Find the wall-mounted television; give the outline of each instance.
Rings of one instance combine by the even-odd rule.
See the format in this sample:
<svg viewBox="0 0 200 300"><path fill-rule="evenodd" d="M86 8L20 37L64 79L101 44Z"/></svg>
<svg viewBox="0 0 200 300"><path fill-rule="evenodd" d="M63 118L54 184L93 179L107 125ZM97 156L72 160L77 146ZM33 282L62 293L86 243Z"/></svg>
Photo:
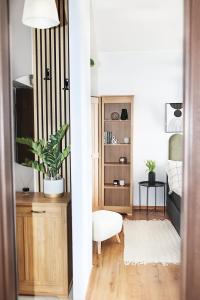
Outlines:
<svg viewBox="0 0 200 300"><path fill-rule="evenodd" d="M32 75L28 75L30 76L25 76L21 77L13 82L13 88L14 110L15 132L15 141L17 137L30 137L34 139L34 98L32 80ZM16 162L20 164L24 163L26 159L34 159L34 154L28 150L27 146L19 144L15 142L16 145L15 150L15 158Z"/></svg>

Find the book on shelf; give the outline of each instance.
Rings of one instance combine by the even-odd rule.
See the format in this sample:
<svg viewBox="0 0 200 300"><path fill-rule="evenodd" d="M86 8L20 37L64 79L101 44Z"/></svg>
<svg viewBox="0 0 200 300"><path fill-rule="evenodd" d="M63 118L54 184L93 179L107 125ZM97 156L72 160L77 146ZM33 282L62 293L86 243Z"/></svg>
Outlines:
<svg viewBox="0 0 200 300"><path fill-rule="evenodd" d="M111 144L112 142L112 132L110 131L105 131L104 134L104 144Z"/></svg>

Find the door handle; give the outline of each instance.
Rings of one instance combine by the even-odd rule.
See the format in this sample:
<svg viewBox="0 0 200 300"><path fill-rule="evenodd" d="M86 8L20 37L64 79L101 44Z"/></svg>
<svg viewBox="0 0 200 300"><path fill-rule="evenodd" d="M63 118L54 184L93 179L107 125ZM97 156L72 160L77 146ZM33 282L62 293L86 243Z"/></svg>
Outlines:
<svg viewBox="0 0 200 300"><path fill-rule="evenodd" d="M44 211L39 211L31 210L31 213L35 213L40 214L46 213L45 209Z"/></svg>

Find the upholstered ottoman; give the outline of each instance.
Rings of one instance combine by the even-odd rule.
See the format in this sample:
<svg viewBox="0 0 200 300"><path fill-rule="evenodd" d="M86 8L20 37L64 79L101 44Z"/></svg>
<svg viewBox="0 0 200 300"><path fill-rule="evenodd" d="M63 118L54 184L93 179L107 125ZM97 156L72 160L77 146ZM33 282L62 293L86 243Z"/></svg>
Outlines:
<svg viewBox="0 0 200 300"><path fill-rule="evenodd" d="M119 233L122 229L123 220L121 215L118 213L110 211L104 210L101 210L93 212L93 241L96 241L98 244L98 254L101 254L101 242L112 237L112 236L116 235L117 241L120 242Z"/></svg>

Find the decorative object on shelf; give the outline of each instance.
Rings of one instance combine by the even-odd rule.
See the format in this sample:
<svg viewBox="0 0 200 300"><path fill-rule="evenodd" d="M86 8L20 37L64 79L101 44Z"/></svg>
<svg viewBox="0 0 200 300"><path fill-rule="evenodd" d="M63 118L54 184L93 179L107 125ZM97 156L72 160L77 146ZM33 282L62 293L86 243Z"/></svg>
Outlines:
<svg viewBox="0 0 200 300"><path fill-rule="evenodd" d="M115 179L114 181L113 179L113 185L119 185L119 180Z"/></svg>
<svg viewBox="0 0 200 300"><path fill-rule="evenodd" d="M116 136L112 136L112 142L110 143L114 144L118 144L118 140L117 140Z"/></svg>
<svg viewBox="0 0 200 300"><path fill-rule="evenodd" d="M69 124L65 124L54 134L50 135L49 139L46 142L43 138L37 141L34 141L30 138L17 138L17 143L23 144L27 145L30 149L30 151L34 153L40 160L26 160L24 164L26 166L31 167L44 174L46 177L44 180L44 196L52 198L62 196L64 192L64 179L60 176L59 172L63 162L69 156L70 152L70 147L68 146L61 151L61 142L69 128Z"/></svg>
<svg viewBox="0 0 200 300"><path fill-rule="evenodd" d="M122 179L120 180L119 181L119 185L121 186L125 186L125 181L126 180Z"/></svg>
<svg viewBox="0 0 200 300"><path fill-rule="evenodd" d="M165 106L165 132L170 133L182 132L183 130L183 103L166 103Z"/></svg>
<svg viewBox="0 0 200 300"><path fill-rule="evenodd" d="M111 115L111 119L114 120L119 120L120 118L120 116L118 112L112 112Z"/></svg>
<svg viewBox="0 0 200 300"><path fill-rule="evenodd" d="M129 140L130 142L129 137L124 137L124 142L125 144L129 144Z"/></svg>
<svg viewBox="0 0 200 300"><path fill-rule="evenodd" d="M121 114L121 120L128 120L128 114L127 109L122 109Z"/></svg>
<svg viewBox="0 0 200 300"><path fill-rule="evenodd" d="M105 131L104 134L104 144L111 144L112 142L112 132L108 131Z"/></svg>
<svg viewBox="0 0 200 300"><path fill-rule="evenodd" d="M125 157L120 157L119 159L119 163L123 164L127 164L127 158Z"/></svg>
<svg viewBox="0 0 200 300"><path fill-rule="evenodd" d="M155 172L156 164L154 160L147 160L146 163L146 165L148 173L148 181L150 185L154 185L155 184L155 180L156 176L154 170Z"/></svg>
<svg viewBox="0 0 200 300"><path fill-rule="evenodd" d="M41 29L45 29L57 26L61 23L59 21L57 8L55 0L25 0L23 13L22 22L24 25L35 28Z"/></svg>

